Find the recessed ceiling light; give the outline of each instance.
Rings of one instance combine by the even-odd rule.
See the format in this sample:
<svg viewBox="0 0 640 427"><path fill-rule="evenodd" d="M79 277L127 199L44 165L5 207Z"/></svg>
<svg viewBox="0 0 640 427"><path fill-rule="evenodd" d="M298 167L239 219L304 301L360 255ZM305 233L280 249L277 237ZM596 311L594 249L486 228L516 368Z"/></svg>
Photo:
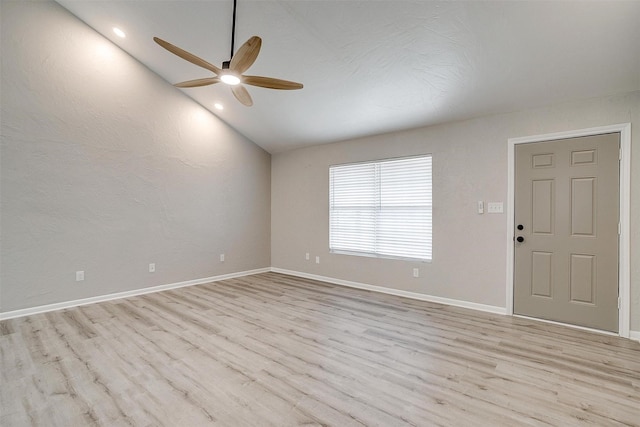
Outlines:
<svg viewBox="0 0 640 427"><path fill-rule="evenodd" d="M117 27L113 27L113 32L118 36L125 39L126 35L121 29Z"/></svg>
<svg viewBox="0 0 640 427"><path fill-rule="evenodd" d="M214 106L217 110L223 110L224 108L224 106L223 105L219 103L215 103Z"/></svg>

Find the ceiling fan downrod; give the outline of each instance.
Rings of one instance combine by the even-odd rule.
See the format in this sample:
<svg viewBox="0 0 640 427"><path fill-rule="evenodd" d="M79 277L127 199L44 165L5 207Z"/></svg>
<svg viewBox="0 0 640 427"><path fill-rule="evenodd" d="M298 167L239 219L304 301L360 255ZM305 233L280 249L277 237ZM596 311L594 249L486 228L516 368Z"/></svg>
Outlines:
<svg viewBox="0 0 640 427"><path fill-rule="evenodd" d="M234 52L235 31L236 25L236 16L237 0L233 0L233 5L232 26L231 43L230 60L227 62L226 60L223 64L223 68L225 68L224 65L226 63L228 69L228 63L233 58Z"/></svg>

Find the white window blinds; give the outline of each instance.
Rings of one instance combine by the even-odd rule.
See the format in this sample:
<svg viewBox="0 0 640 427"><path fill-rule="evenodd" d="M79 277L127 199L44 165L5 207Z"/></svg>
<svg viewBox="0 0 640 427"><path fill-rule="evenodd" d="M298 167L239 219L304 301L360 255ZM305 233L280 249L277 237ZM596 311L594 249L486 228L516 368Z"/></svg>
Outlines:
<svg viewBox="0 0 640 427"><path fill-rule="evenodd" d="M430 155L410 158L394 159L363 163L330 166L330 252L350 253L356 255L408 258L427 260L432 259L432 159Z"/></svg>

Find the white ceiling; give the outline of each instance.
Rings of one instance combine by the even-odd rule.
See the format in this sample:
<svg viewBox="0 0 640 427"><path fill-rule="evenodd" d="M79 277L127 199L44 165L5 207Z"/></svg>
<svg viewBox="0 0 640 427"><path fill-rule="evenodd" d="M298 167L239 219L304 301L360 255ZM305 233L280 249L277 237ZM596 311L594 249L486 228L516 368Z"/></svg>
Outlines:
<svg viewBox="0 0 640 427"><path fill-rule="evenodd" d="M640 89L640 1L613 2L471 1L342 1L334 0L312 1L238 0L236 48L254 34L263 38L261 54L247 73L303 82L304 90L280 91L247 86L255 105L247 108L236 101L224 84L181 90L250 139L272 153L303 146L529 108L562 102ZM171 83L211 76L209 72L177 57L152 42L156 35L217 65L229 59L232 0L131 0L125 1L57 0L60 4ZM114 25L123 29L128 35L122 40L112 33ZM226 106L222 112L213 107L215 101Z"/></svg>

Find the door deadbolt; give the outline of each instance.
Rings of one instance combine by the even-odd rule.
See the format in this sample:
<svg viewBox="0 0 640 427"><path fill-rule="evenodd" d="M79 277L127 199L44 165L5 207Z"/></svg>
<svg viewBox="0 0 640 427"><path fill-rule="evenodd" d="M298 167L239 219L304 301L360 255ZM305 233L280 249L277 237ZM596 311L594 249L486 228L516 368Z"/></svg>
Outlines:
<svg viewBox="0 0 640 427"><path fill-rule="evenodd" d="M518 226L517 224L517 229L519 230L523 230L524 228L525 227L521 224L519 224Z"/></svg>

